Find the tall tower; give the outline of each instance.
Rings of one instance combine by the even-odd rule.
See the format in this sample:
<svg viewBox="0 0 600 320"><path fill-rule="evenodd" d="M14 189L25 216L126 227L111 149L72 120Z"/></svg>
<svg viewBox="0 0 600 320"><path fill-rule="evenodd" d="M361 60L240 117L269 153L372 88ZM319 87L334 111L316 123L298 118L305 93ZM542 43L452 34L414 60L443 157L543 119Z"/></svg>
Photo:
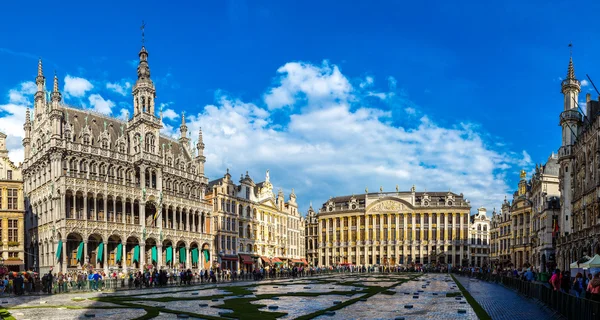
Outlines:
<svg viewBox="0 0 600 320"><path fill-rule="evenodd" d="M578 96L580 92L580 82L576 79L575 74L572 57L571 55L568 67L567 77L562 82L562 86L561 91L564 96L564 109L560 115L560 120L559 124L562 128L562 144L558 152L559 162L560 168L559 175L561 198L561 214L559 220L560 235L565 235L571 232L571 225L572 217L569 219L572 214L572 204L573 196L571 192L573 169L573 146L579 133L582 121L582 117L578 110Z"/></svg>
<svg viewBox="0 0 600 320"><path fill-rule="evenodd" d="M154 112L156 92L154 85L150 77L150 70L148 62L148 53L144 45L139 52L139 63L137 69L138 78L132 90L132 93L134 101L134 118L142 114L149 114L153 116L156 114Z"/></svg>

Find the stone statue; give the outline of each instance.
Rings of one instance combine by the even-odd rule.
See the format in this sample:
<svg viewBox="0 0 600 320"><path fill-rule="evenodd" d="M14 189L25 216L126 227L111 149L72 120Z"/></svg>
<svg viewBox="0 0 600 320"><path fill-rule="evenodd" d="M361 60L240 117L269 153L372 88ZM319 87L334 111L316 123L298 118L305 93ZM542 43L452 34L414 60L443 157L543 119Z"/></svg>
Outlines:
<svg viewBox="0 0 600 320"><path fill-rule="evenodd" d="M145 240L146 238L146 228L144 228L143 231L142 239Z"/></svg>
<svg viewBox="0 0 600 320"><path fill-rule="evenodd" d="M365 188L365 193L368 193L368 187Z"/></svg>
<svg viewBox="0 0 600 320"><path fill-rule="evenodd" d="M396 190L397 194L399 191L399 187L400 186L396 185Z"/></svg>
<svg viewBox="0 0 600 320"><path fill-rule="evenodd" d="M383 187L381 185L380 187L380 193L384 192L383 191Z"/></svg>
<svg viewBox="0 0 600 320"><path fill-rule="evenodd" d="M265 181L268 182L270 181L270 174L268 169L266 172L266 176Z"/></svg>
<svg viewBox="0 0 600 320"><path fill-rule="evenodd" d="M142 189L143 197L143 201L147 200L146 199L146 188L144 188Z"/></svg>
<svg viewBox="0 0 600 320"><path fill-rule="evenodd" d="M163 193L161 190L159 200L159 205L163 206L162 205L163 197Z"/></svg>

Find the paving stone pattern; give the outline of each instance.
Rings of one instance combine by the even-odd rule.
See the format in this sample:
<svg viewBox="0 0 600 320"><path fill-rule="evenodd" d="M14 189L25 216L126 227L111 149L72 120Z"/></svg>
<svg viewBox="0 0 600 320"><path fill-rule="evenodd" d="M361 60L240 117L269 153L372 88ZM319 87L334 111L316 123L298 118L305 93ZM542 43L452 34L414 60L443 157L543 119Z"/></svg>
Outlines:
<svg viewBox="0 0 600 320"><path fill-rule="evenodd" d="M234 310L220 308L225 300L240 298L225 289L234 286L247 286L252 293L242 296L246 298L257 298L245 303L266 305L259 309L266 314L275 312L288 314L278 319L291 319L331 308L338 304L351 300L356 302L317 318L320 319L443 319L476 319L473 310L462 297L446 297L446 292L459 292L450 276L445 274L426 274L414 280L402 283L414 275L404 274L343 274L323 277L307 278L292 280L272 280L257 282L242 282L174 288L166 288L135 290L129 292L105 293L98 292L44 296L4 297L2 307L6 308L17 320L34 319L83 319L92 317L96 319L132 319L147 315L143 307L151 306L159 309L159 315L153 319L176 319L190 312L188 319L193 319L192 314L224 318L225 314ZM367 292L365 287L378 287L386 291L366 298ZM117 299L105 299L107 302L88 300L92 298L113 297L117 295ZM298 292L307 292L315 296L292 296ZM260 298L265 294L277 294L272 298ZM74 306L82 309L65 308ZM164 300L173 297L174 301Z"/></svg>
<svg viewBox="0 0 600 320"><path fill-rule="evenodd" d="M456 276L457 279L473 297L486 311L493 320L520 320L543 319L562 319L558 316L553 316L553 312L549 309L539 304L537 304L531 299L520 295L516 292L501 285L473 279L466 277Z"/></svg>

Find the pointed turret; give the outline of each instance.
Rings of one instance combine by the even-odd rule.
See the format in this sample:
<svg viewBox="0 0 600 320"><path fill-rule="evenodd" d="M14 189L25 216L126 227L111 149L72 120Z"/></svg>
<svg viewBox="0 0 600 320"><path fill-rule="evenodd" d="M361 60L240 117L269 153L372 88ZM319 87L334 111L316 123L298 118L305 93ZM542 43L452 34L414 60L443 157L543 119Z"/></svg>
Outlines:
<svg viewBox="0 0 600 320"><path fill-rule="evenodd" d="M31 126L30 111L29 106L26 110L25 118L24 131L25 135L23 139L24 153L24 158L26 159L28 158L30 153L31 130L32 124Z"/></svg>
<svg viewBox="0 0 600 320"><path fill-rule="evenodd" d="M185 111L182 111L181 119L180 132L180 136L179 141L184 145L189 147L189 139L187 133L188 128L186 124L185 117Z"/></svg>
<svg viewBox="0 0 600 320"><path fill-rule="evenodd" d="M62 99L61 93L59 91L58 77L57 76L55 71L55 73L53 83L53 90L51 96L52 105L53 109L56 109L58 106L58 104Z"/></svg>
<svg viewBox="0 0 600 320"><path fill-rule="evenodd" d="M42 59L40 58L38 62L38 67L36 81L37 91L34 96L34 115L36 119L40 119L44 111L44 107L46 102L46 98L44 90L45 78L43 74L43 70Z"/></svg>
<svg viewBox="0 0 600 320"><path fill-rule="evenodd" d="M204 157L203 153L204 151L205 146L203 142L203 135L202 130L200 127L198 135L198 139L197 144L196 143L198 157Z"/></svg>

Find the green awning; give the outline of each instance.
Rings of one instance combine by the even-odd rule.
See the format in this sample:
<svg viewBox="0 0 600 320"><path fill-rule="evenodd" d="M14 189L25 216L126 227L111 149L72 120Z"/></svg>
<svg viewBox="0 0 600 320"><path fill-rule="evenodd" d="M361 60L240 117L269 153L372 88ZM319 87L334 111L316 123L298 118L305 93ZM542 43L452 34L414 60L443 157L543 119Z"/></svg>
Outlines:
<svg viewBox="0 0 600 320"><path fill-rule="evenodd" d="M166 259L165 263L167 263L172 262L173 258L173 248L169 246L169 247L166 248Z"/></svg>
<svg viewBox="0 0 600 320"><path fill-rule="evenodd" d="M119 243L117 246L116 251L117 249L116 256L116 262L121 262L122 260L122 243Z"/></svg>
<svg viewBox="0 0 600 320"><path fill-rule="evenodd" d="M140 249L139 245L136 245L134 248L133 256L132 258L132 262L138 262L139 264L139 257Z"/></svg>
<svg viewBox="0 0 600 320"><path fill-rule="evenodd" d="M209 262L210 258L210 255L208 250L203 250L204 260L206 261L204 261L205 263Z"/></svg>
<svg viewBox="0 0 600 320"><path fill-rule="evenodd" d="M62 250L62 240L59 240L57 245L56 256L57 259L60 259Z"/></svg>
<svg viewBox="0 0 600 320"><path fill-rule="evenodd" d="M151 253L152 261L155 265L156 264L158 260L157 259L158 255L157 251L157 247L155 245L153 248L152 246Z"/></svg>
<svg viewBox="0 0 600 320"><path fill-rule="evenodd" d="M97 260L98 262L102 262L103 260L103 256L104 246L103 242L100 242L99 246L98 244L97 255Z"/></svg>
<svg viewBox="0 0 600 320"><path fill-rule="evenodd" d="M186 261L186 251L185 247L180 247L179 252L179 262L181 263L185 263Z"/></svg>
<svg viewBox="0 0 600 320"><path fill-rule="evenodd" d="M193 248L191 252L192 254L192 262L193 264L197 264L198 262L199 254L198 256L199 251L198 253L198 248Z"/></svg>
<svg viewBox="0 0 600 320"><path fill-rule="evenodd" d="M84 243L82 242L81 241L78 247L77 254L77 261L79 262L83 261L83 255Z"/></svg>

